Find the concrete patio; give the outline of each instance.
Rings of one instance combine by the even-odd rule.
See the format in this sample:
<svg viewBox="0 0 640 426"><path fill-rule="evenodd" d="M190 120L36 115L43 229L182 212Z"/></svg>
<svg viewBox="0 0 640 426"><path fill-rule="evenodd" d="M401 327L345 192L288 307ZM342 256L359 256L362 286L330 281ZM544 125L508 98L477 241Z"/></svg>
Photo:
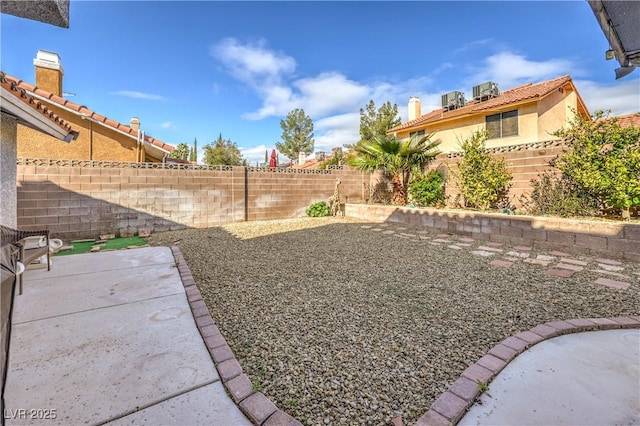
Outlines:
<svg viewBox="0 0 640 426"><path fill-rule="evenodd" d="M527 350L506 366L490 384L489 389L459 422L459 426L485 425L640 425L640 329L621 329L588 332L565 335L541 342Z"/></svg>
<svg viewBox="0 0 640 426"><path fill-rule="evenodd" d="M174 425L195 424L245 425L251 424L225 392L217 371L194 321L174 258L169 248L156 247L59 257L54 257L52 271L36 270L26 271L24 293L15 299L5 398L6 425L41 423L54 424L135 424ZM48 414L49 420L37 419Z"/></svg>

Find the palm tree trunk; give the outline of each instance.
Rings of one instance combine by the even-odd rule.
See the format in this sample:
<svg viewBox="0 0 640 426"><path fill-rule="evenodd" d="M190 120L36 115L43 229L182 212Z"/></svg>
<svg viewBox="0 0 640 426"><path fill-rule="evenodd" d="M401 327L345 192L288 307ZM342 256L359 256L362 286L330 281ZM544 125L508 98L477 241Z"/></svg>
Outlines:
<svg viewBox="0 0 640 426"><path fill-rule="evenodd" d="M406 203L406 194L402 184L402 180L399 173L394 173L392 182L393 186L393 194L392 203L395 205L399 205L404 206Z"/></svg>

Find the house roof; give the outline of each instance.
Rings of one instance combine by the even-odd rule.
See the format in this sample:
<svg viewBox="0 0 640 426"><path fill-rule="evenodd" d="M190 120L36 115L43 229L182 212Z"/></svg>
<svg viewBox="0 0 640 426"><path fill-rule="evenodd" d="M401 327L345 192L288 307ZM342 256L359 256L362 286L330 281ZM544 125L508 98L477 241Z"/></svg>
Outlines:
<svg viewBox="0 0 640 426"><path fill-rule="evenodd" d="M72 111L78 115L90 118L116 130L123 132L133 137L137 137L137 131L128 126L96 113L85 106L76 104L64 98L51 93L7 74L2 73L8 81L13 83L19 88L45 99L53 104L63 107ZM150 136L145 135L145 142L151 145L167 152L172 152L174 147Z"/></svg>
<svg viewBox="0 0 640 426"><path fill-rule="evenodd" d="M616 118L620 127L626 128L627 127L640 127L640 112L635 113L613 117L611 118Z"/></svg>
<svg viewBox="0 0 640 426"><path fill-rule="evenodd" d="M55 0L27 1L22 0L18 1L2 0L2 13L12 15L23 18L42 22L56 26L65 28L69 28L69 0Z"/></svg>
<svg viewBox="0 0 640 426"><path fill-rule="evenodd" d="M314 158L306 160L303 164L297 164L292 166L292 168L297 169L315 169L321 162Z"/></svg>
<svg viewBox="0 0 640 426"><path fill-rule="evenodd" d="M417 127L433 124L454 118L471 115L483 112L489 112L496 109L504 107L542 99L556 90L568 84L572 86L578 97L578 110L585 115L589 115L586 105L577 91L569 75L565 75L554 79L534 84L529 83L510 89L501 92L499 96L485 101L471 100L463 107L448 111L446 111L442 108L432 111L413 120L409 121L389 130L388 134Z"/></svg>
<svg viewBox="0 0 640 426"><path fill-rule="evenodd" d="M37 129L68 142L77 138L78 132L74 130L71 125L56 114L40 101L29 95L25 89L20 87L14 80L9 78L4 72L0 71L0 85L3 89L3 98L2 111L14 115L19 114L18 110L25 111L30 111L31 120L19 119L24 124L31 127L37 127ZM17 109L13 110L10 108L9 99L4 99L4 93L14 97L17 103L11 102ZM44 127L35 123L43 123L43 121L49 124Z"/></svg>

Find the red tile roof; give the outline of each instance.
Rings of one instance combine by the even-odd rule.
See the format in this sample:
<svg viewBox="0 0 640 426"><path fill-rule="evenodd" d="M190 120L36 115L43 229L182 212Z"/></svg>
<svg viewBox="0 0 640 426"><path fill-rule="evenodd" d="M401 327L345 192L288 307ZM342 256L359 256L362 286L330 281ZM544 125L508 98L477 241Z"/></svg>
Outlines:
<svg viewBox="0 0 640 426"><path fill-rule="evenodd" d="M18 86L15 81L8 77L4 72L0 71L0 85L22 102L39 113L43 115L66 132L73 135L75 140L77 136L77 131L74 131L71 125L56 114L34 97L27 94L26 90Z"/></svg>
<svg viewBox="0 0 640 426"><path fill-rule="evenodd" d="M442 108L432 111L415 119L404 123L394 128L390 129L387 133L391 133L416 127L434 123L456 117L473 114L527 101L538 100L569 83L573 85L571 77L568 74L554 79L534 84L529 83L501 92L499 96L485 101L471 100L463 107L448 111L446 111ZM588 115L585 104L578 93L578 104L583 108L585 113Z"/></svg>
<svg viewBox="0 0 640 426"><path fill-rule="evenodd" d="M297 164L292 166L292 168L297 169L316 169L320 162L314 158L311 159L307 160L302 164Z"/></svg>
<svg viewBox="0 0 640 426"><path fill-rule="evenodd" d="M35 94L46 99L52 103L72 110L79 115L84 115L106 125L135 137L137 136L137 131L128 126L107 118L89 109L85 106L76 104L66 99L53 94L7 74L3 73L7 80L15 84L18 88ZM145 141L150 144L170 152L174 151L174 146L165 143L145 134Z"/></svg>
<svg viewBox="0 0 640 426"><path fill-rule="evenodd" d="M623 115L615 117L611 117L617 119L620 126L624 128L629 127L640 127L640 112L631 114Z"/></svg>

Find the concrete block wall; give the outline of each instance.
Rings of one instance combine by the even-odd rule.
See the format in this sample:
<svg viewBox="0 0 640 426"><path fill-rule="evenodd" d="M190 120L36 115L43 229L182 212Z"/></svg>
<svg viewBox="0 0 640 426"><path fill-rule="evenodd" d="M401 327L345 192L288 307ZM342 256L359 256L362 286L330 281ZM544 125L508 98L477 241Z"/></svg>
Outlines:
<svg viewBox="0 0 640 426"><path fill-rule="evenodd" d="M93 237L100 233L113 232L128 228L149 228L156 232L189 227L206 227L244 219L243 170L219 171L202 171L44 166L19 166L17 171L18 199L18 227L25 229L48 228L55 237L66 239Z"/></svg>
<svg viewBox="0 0 640 426"><path fill-rule="evenodd" d="M118 233L124 230L150 229L155 232L187 228L201 228L239 221L276 219L303 216L310 202L325 200L333 194L336 177L341 179L342 200L362 201L364 183L370 176L354 170L332 170L326 173L312 173L282 169L271 171L256 168L230 167L205 170L123 167L126 163L115 163L114 167L68 166L66 161L22 161L17 168L17 223L21 229L49 229L54 237L66 240L95 237L102 233Z"/></svg>
<svg viewBox="0 0 640 426"><path fill-rule="evenodd" d="M563 147L561 141L548 141L532 144L528 144L521 146L513 146L491 149L491 154L495 157L504 159L513 176L512 185L509 196L512 204L517 207L521 207L520 197L524 194L530 193L532 189L531 180L538 179L542 172L560 173L548 163L562 153ZM462 157L457 153L452 154L440 154L433 164L433 168L445 168L450 167L456 173L458 169L457 165ZM450 204L459 192L452 174L448 173L449 179L446 189L446 193Z"/></svg>
<svg viewBox="0 0 640 426"><path fill-rule="evenodd" d="M369 183L370 175L353 170L332 170L328 173L321 173L317 171L294 173L287 172L287 169L276 169L276 171L269 171L260 168L250 169L248 175L248 215L247 220L268 220L304 216L307 207L312 203L319 201L326 201L335 191L336 179L340 179L341 183L339 188L341 201L364 202L368 188L364 183Z"/></svg>
<svg viewBox="0 0 640 426"><path fill-rule="evenodd" d="M453 233L474 238L518 245L529 245L535 248L549 248L572 252L590 252L596 254L620 257L640 261L640 223L592 221L555 218L546 218L527 216L515 216L467 211L459 211L374 205L346 204L346 216L369 221L378 222L404 223L412 226L436 229L444 233Z"/></svg>

